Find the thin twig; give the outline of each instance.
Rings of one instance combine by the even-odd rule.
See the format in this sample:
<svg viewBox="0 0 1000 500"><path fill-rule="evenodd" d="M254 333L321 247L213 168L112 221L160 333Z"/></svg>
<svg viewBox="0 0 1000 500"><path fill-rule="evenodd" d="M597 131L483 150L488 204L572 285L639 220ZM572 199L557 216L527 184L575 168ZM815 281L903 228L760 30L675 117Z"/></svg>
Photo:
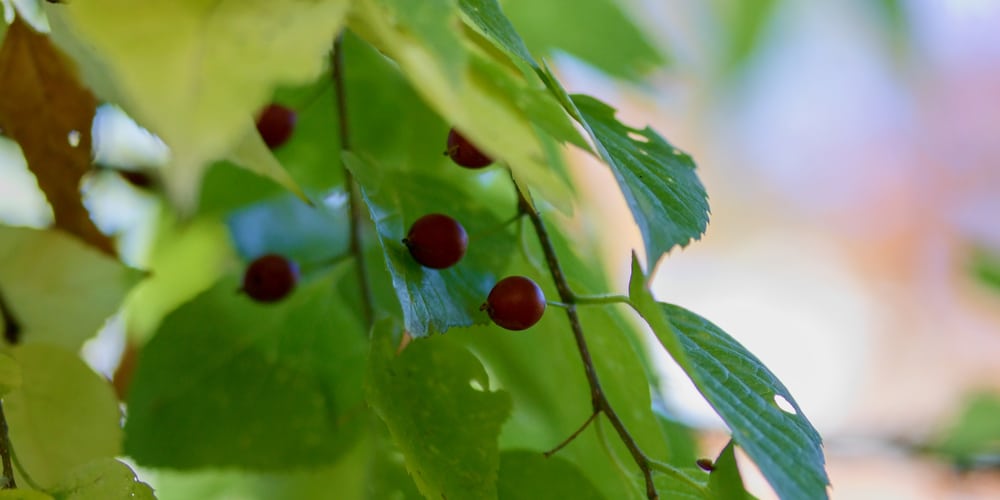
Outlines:
<svg viewBox="0 0 1000 500"><path fill-rule="evenodd" d="M570 289L555 251L554 246L539 212L533 207L519 187L517 187L520 209L527 214L533 225L543 251L547 265L561 301L567 306L565 310L579 351L589 385L594 413L604 413L642 472L645 480L647 497L651 500L659 498L653 481L653 471L650 462L615 411L603 390L591 356L575 306L577 299Z"/></svg>
<svg viewBox="0 0 1000 500"><path fill-rule="evenodd" d="M6 419L3 411L2 402L0 402L0 461L2 461L2 484L1 489L13 489L17 487L15 480L13 466L11 460L11 447Z"/></svg>
<svg viewBox="0 0 1000 500"><path fill-rule="evenodd" d="M364 218L362 203L359 194L357 185L349 169L343 167L350 214L350 252L355 258L358 266L357 273L358 284L361 291L362 309L367 325L372 325L374 321L374 301L372 291L367 277L364 251L362 241L362 222ZM344 78L342 39L342 34L336 38L331 56L331 68L336 97L340 145L342 151L350 151L351 145L348 118L347 102Z"/></svg>
<svg viewBox="0 0 1000 500"><path fill-rule="evenodd" d="M593 411L586 421L574 432L560 443L550 450L543 453L543 454L547 459L559 451L571 442L585 430L594 420L599 415L599 411Z"/></svg>
<svg viewBox="0 0 1000 500"><path fill-rule="evenodd" d="M9 344L13 345L19 343L22 328L20 323L9 306L6 302L2 291L0 291L0 314L3 318L4 332L4 337Z"/></svg>

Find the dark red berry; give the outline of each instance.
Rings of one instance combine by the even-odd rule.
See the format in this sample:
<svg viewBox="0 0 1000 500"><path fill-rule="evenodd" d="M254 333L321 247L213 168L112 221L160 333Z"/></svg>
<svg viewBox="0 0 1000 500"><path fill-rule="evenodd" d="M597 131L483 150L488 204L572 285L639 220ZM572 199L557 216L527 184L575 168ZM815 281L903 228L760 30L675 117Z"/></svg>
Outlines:
<svg viewBox="0 0 1000 500"><path fill-rule="evenodd" d="M453 128L449 132L447 140L447 147L446 154L457 164L465 168L477 169L485 167L493 163L492 159L481 152L479 149Z"/></svg>
<svg viewBox="0 0 1000 500"><path fill-rule="evenodd" d="M403 243L417 262L426 267L436 269L444 269L456 264L465 254L468 243L468 236L462 225L454 219L446 215L434 213L423 216L413 223Z"/></svg>
<svg viewBox="0 0 1000 500"><path fill-rule="evenodd" d="M275 149L286 143L291 136L294 130L297 119L296 112L280 104L270 104L261 111L258 115L256 125L259 132L264 141L271 150Z"/></svg>
<svg viewBox="0 0 1000 500"><path fill-rule="evenodd" d="M696 465L703 470L707 472L711 472L715 470L715 466L712 460L707 458L701 458L696 461Z"/></svg>
<svg viewBox="0 0 1000 500"><path fill-rule="evenodd" d="M544 294L538 285L531 279L521 276L511 276L503 279L496 284L488 295L487 301L482 308L486 310L492 320L499 326L506 329L515 331L527 329L537 323L543 315L546 305Z"/></svg>
<svg viewBox="0 0 1000 500"><path fill-rule="evenodd" d="M258 258L251 263L246 270L243 281L243 291L253 299L260 302L275 302L282 299L292 292L298 280L298 268L296 264L283 256L274 254L269 254Z"/></svg>

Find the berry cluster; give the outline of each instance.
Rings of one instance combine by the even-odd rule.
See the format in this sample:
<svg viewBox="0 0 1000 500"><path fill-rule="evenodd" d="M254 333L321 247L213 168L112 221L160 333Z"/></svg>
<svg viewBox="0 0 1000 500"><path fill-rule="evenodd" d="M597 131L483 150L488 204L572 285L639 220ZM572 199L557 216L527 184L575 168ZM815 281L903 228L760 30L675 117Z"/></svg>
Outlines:
<svg viewBox="0 0 1000 500"><path fill-rule="evenodd" d="M416 262L427 268L440 270L455 266L465 255L469 241L467 233L461 223L446 214L432 213L418 218L410 227L402 242ZM486 312L494 323L503 328L514 331L528 329L540 320L546 307L546 300L540 287L532 279L521 276L509 276L496 283L480 309ZM293 262L279 255L269 254L254 260L246 270L242 290L253 299L262 302L276 302L291 293L298 279L298 268ZM258 117L257 127L266 144L273 149L283 144L290 138L295 122L295 112L273 103L265 108ZM472 169L483 168L493 163L491 159L453 128L448 134L446 154L459 166Z"/></svg>

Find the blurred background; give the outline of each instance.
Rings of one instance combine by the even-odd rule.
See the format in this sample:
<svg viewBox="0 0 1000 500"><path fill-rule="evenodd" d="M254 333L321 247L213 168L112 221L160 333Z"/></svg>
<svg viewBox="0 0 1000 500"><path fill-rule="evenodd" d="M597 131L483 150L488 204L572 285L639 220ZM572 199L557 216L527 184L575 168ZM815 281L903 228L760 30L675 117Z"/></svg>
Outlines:
<svg viewBox="0 0 1000 500"><path fill-rule="evenodd" d="M502 4L531 47L567 47L549 54L570 92L590 93L618 107L620 120L637 127L649 124L696 159L711 200L712 220L703 240L671 254L659 264L654 286L659 299L680 304L710 319L743 343L781 378L824 437L834 499L1000 499L1000 0L671 0L503 0ZM605 241L606 257L624 286L630 249L641 246L627 209L608 172L585 155L575 155L578 180L598 210L585 214L613 232ZM0 139L0 219L9 224L42 226L52 218L15 145ZM666 360L667 400L687 422L701 429L703 454L713 457L726 441L720 420ZM99 182L90 189L112 209L92 208L106 230L141 227L157 215L153 201ZM134 135L108 136L108 150L149 157L139 163L156 163L164 145L137 130ZM92 364L109 374L115 367L121 348L90 351ZM762 499L774 496L745 460L747 487ZM152 236L133 229L121 243L141 247ZM95 130L123 118L108 108L99 115ZM137 209L125 212L112 208L123 199ZM573 9L572 26L562 24L566 9Z"/></svg>
<svg viewBox="0 0 1000 500"><path fill-rule="evenodd" d="M834 499L1000 499L1000 175L1000 2L985 0L841 1L649 1L625 6L667 61L642 88L617 82L568 54L558 59L570 91L591 93L618 105L620 119L636 127L648 123L695 158L710 197L713 218L703 240L660 261L654 287L659 299L683 305L715 322L749 348L782 379L824 437ZM721 430L721 422L672 365L664 363L669 400L691 424ZM630 216L607 171L587 165L578 171L610 227L621 228ZM640 241L637 230L607 240L608 262L623 263L616 271L624 284L628 251ZM711 456L726 443L723 433L707 431L702 442L704 455ZM764 482L747 474L748 488L762 498L774 497Z"/></svg>

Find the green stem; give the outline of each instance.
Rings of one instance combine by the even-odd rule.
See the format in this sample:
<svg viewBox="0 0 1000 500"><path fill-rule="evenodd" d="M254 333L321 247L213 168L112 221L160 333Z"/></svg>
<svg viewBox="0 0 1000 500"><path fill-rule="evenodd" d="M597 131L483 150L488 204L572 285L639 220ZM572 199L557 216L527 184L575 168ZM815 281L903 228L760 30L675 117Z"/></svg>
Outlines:
<svg viewBox="0 0 1000 500"><path fill-rule="evenodd" d="M526 214L533 225L544 255L548 267L561 301L566 305L565 309L584 368L585 374L589 384L594 414L603 412L643 474L645 480L647 497L651 500L657 499L658 495L653 482L653 476L650 460L642 451L635 439L631 435L609 401L602 388L576 309L577 298L570 289L553 244L540 213L530 203L525 192L514 181L519 199L519 210Z"/></svg>
<svg viewBox="0 0 1000 500"><path fill-rule="evenodd" d="M374 300L373 295L366 271L366 261L362 241L362 226L365 216L358 187L350 171L342 161L350 215L350 241L349 246L350 252L355 258L358 266L357 273L358 286L361 291L362 309L366 322L369 327L374 324ZM345 84L342 43L343 33L335 39L331 60L332 78L336 96L340 144L342 151L351 151L351 145Z"/></svg>

